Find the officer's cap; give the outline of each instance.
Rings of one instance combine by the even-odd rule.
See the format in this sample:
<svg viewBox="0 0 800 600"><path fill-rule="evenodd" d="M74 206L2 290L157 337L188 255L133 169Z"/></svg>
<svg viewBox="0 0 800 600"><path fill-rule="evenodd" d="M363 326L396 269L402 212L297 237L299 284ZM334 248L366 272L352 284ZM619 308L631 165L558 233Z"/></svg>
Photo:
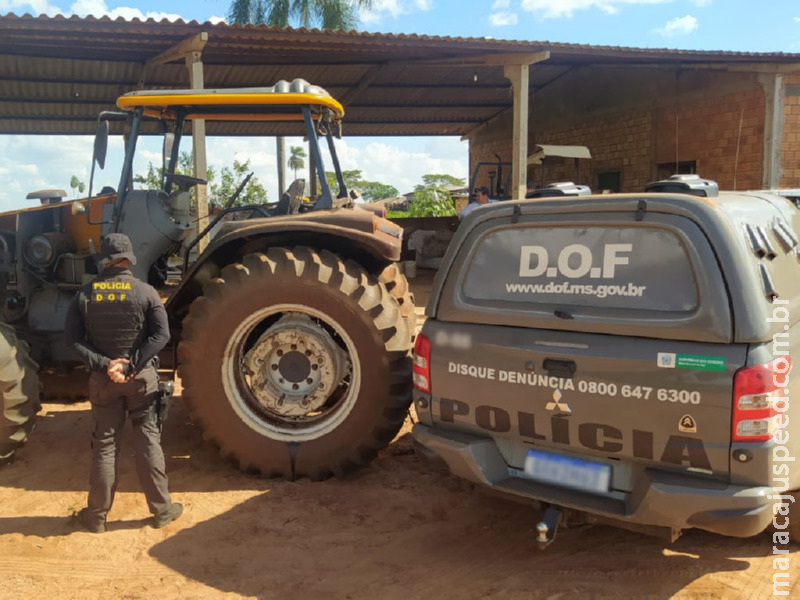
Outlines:
<svg viewBox="0 0 800 600"><path fill-rule="evenodd" d="M129 259L132 265L136 265L136 258L133 252L131 241L127 235L119 233L110 233L102 239L99 256L100 262L109 262L124 258Z"/></svg>

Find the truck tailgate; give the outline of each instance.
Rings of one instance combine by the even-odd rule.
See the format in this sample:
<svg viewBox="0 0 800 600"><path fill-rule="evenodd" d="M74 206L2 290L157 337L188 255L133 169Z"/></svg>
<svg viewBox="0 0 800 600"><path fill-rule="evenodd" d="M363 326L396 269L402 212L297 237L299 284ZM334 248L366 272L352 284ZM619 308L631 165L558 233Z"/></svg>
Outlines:
<svg viewBox="0 0 800 600"><path fill-rule="evenodd" d="M435 423L493 437L510 466L522 470L535 450L598 458L613 466L615 461L680 471L690 471L726 480L729 472L733 374L745 363L747 346L623 337L608 335L441 322L430 319L422 332L431 340L431 374L432 414ZM615 480L624 487L622 477Z"/></svg>

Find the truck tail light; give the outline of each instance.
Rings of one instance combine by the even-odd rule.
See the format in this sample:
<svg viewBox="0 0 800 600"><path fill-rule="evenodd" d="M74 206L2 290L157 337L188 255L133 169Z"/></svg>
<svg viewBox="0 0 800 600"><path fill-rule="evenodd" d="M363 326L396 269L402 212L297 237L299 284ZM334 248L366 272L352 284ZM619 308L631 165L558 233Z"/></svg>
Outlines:
<svg viewBox="0 0 800 600"><path fill-rule="evenodd" d="M791 368L791 357L787 355L776 359L769 363L742 368L737 371L734 378L732 437L733 441L769 441L777 430L772 418L777 414L775 402L788 402L788 395L784 393Z"/></svg>
<svg viewBox="0 0 800 600"><path fill-rule="evenodd" d="M430 341L426 336L419 334L416 339L413 357L413 364L412 366L414 387L418 390L425 393L430 393Z"/></svg>

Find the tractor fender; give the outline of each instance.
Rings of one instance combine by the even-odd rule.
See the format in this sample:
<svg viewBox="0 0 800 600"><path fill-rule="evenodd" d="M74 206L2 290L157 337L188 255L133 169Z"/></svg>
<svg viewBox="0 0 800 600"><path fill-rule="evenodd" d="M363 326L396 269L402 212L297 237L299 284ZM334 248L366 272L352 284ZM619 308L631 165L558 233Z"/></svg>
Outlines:
<svg viewBox="0 0 800 600"><path fill-rule="evenodd" d="M192 301L201 294L204 286L218 275L225 266L237 261L247 254L278 246L290 248L301 245L331 251L346 259L355 260L369 272L377 274L390 263L399 260L402 246L402 228L368 211L356 207L314 211L303 214L225 222L217 234L199 258L190 268L175 291L171 294L166 306L172 328L177 330Z"/></svg>

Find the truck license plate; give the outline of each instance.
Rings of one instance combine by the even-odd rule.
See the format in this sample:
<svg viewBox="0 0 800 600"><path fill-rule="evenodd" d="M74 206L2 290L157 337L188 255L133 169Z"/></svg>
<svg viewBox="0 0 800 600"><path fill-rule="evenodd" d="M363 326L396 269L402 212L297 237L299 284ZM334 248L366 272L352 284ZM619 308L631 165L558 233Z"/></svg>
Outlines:
<svg viewBox="0 0 800 600"><path fill-rule="evenodd" d="M596 493L603 493L608 492L610 483L611 469L609 465L581 460L576 458L529 449L525 460L524 471L527 476L538 481Z"/></svg>

